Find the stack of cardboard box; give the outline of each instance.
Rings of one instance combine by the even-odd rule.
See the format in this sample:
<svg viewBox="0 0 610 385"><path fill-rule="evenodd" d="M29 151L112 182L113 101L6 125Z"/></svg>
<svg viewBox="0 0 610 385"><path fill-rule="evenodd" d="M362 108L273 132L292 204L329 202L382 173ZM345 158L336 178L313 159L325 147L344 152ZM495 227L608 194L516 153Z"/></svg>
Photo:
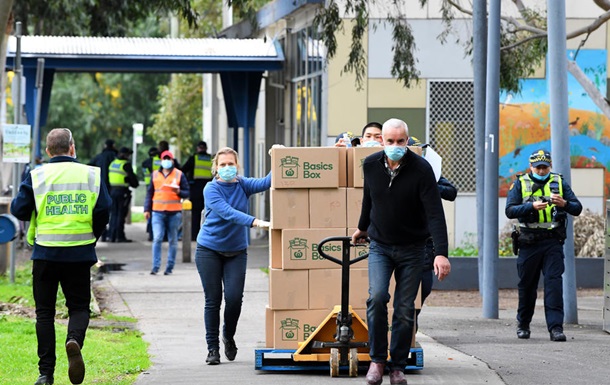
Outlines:
<svg viewBox="0 0 610 385"><path fill-rule="evenodd" d="M298 343L306 340L309 336L341 300L341 266L323 258L318 249L318 244L326 237L351 236L357 227L361 209L363 180L362 161L369 155L380 150L380 148L307 148L276 148L272 151L271 227L269 237L270 246L269 305L266 310L266 344L268 348L285 349L298 349ZM366 321L366 301L368 297L368 278L367 261L363 260L350 266L350 305L362 319ZM340 260L342 256L342 242L329 242L324 247L324 252ZM351 248L352 258L369 251L365 248ZM392 278L390 293L394 291L394 282Z"/></svg>

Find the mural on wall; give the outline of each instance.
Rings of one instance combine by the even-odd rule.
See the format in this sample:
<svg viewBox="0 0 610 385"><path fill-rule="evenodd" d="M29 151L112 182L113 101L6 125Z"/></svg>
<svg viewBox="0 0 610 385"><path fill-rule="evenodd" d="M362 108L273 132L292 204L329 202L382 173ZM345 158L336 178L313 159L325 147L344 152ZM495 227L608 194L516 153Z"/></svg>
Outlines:
<svg viewBox="0 0 610 385"><path fill-rule="evenodd" d="M526 172L529 167L528 157L535 151L539 149L551 150L550 99L547 79L526 79L522 81L522 90L520 95L508 94L504 92L500 94L500 158L499 162L500 196L505 196L516 174ZM569 118L566 126L569 131L570 137L571 168L605 168L605 198L610 197L610 137L610 119L604 116L574 77L568 73L568 96ZM607 81L607 50L580 50L576 57L576 62L587 76L596 86L602 94L606 95ZM573 60L576 50L567 50L568 57Z"/></svg>

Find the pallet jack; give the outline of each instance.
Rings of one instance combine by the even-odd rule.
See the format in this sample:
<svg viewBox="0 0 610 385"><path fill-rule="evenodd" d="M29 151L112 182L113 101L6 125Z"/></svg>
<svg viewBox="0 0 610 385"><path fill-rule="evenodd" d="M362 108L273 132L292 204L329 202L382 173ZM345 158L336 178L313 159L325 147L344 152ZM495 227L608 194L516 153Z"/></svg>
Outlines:
<svg viewBox="0 0 610 385"><path fill-rule="evenodd" d="M350 265L368 258L368 253L363 253L355 258L350 260L350 253L351 247L362 247L366 244L352 244L350 236L328 237L319 242L318 250L322 257L342 266L341 293L341 304L335 307L310 336L306 341L299 343L299 347L296 351L284 349L255 349L255 370L278 371L299 371L322 370L330 368L330 377L338 377L341 368L347 369L350 377L357 377L359 369L367 370L368 366L362 368L361 362L370 362L367 325L353 310L349 303ZM423 351L420 346L411 347L411 355L406 369L423 369ZM323 252L325 243L342 241L342 260L337 259Z"/></svg>

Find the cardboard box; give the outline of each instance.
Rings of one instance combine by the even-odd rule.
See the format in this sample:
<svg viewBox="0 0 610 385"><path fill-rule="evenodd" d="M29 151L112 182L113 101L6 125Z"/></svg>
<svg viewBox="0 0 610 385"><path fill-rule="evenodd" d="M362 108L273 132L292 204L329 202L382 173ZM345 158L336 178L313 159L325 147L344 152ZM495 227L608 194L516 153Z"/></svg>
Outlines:
<svg viewBox="0 0 610 385"><path fill-rule="evenodd" d="M346 147L339 147L339 182L338 186L341 187L346 187L348 186L347 181L347 158L348 148Z"/></svg>
<svg viewBox="0 0 610 385"><path fill-rule="evenodd" d="M339 228L346 227L347 218L346 207L346 188L336 188L332 189L309 189L309 228Z"/></svg>
<svg viewBox="0 0 610 385"><path fill-rule="evenodd" d="M273 230L273 229L269 231L269 267L275 269L282 269L282 247L281 230Z"/></svg>
<svg viewBox="0 0 610 385"><path fill-rule="evenodd" d="M339 269L325 269L311 270L309 276L309 309L325 309L328 311L332 310L334 306L341 305L342 271L339 267ZM366 301L368 298L368 272L365 261L352 265L350 271L349 294L349 304L354 308L366 308Z"/></svg>
<svg viewBox="0 0 610 385"><path fill-rule="evenodd" d="M383 151L383 147L357 147L355 148L349 148L347 155L347 181L348 187L363 187L364 176L362 166L365 158L370 155L378 152Z"/></svg>
<svg viewBox="0 0 610 385"><path fill-rule="evenodd" d="M274 330L273 326L274 318L274 313L268 305L265 310L265 348L274 348Z"/></svg>
<svg viewBox="0 0 610 385"><path fill-rule="evenodd" d="M363 190L362 188L350 188L352 187L346 189L347 226L349 228L357 228L361 213L362 206ZM349 233L348 231L348 235L354 234L353 232Z"/></svg>
<svg viewBox="0 0 610 385"><path fill-rule="evenodd" d="M283 309L308 309L308 280L309 270L288 270L270 269L269 278L269 307L274 310Z"/></svg>
<svg viewBox="0 0 610 385"><path fill-rule="evenodd" d="M318 249L318 244L324 239L328 237L341 237L346 236L346 228L335 228L333 229L290 229L282 230L282 268L286 270L297 269L312 269L335 268L340 265L326 259L321 255ZM324 252L334 258L342 259L342 243L339 241L326 243Z"/></svg>
<svg viewBox="0 0 610 385"><path fill-rule="evenodd" d="M364 181L364 177L362 165L366 157L376 152L383 151L383 147L357 147L348 149L347 160L347 168L348 174L347 181L348 187L363 187ZM421 147L415 146L408 146L408 149L421 156L423 152Z"/></svg>
<svg viewBox="0 0 610 385"><path fill-rule="evenodd" d="M271 149L272 167L272 188L335 188L339 186L339 172L340 166L339 162L340 150L336 147L285 147Z"/></svg>
<svg viewBox="0 0 610 385"><path fill-rule="evenodd" d="M273 321L272 328L274 344L273 348L280 349L298 349L298 343L306 341L319 325L328 315L330 311L324 310L287 310L277 311L273 311Z"/></svg>
<svg viewBox="0 0 610 385"><path fill-rule="evenodd" d="M309 191L306 189L271 189L270 202L271 229L305 228L309 228Z"/></svg>

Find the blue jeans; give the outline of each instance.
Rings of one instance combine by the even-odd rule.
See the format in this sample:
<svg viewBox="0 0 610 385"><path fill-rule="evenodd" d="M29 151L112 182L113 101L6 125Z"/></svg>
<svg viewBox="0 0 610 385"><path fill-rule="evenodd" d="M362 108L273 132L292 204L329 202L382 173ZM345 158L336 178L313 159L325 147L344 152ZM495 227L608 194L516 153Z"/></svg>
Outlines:
<svg viewBox="0 0 610 385"><path fill-rule="evenodd" d="M158 272L161 265L161 251L164 234L167 232L169 247L166 269L167 272L171 272L175 264L177 250L178 236L178 230L182 221L182 215L181 211L173 212L160 212L152 211L153 242L152 246L153 260L153 271Z"/></svg>
<svg viewBox="0 0 610 385"><path fill-rule="evenodd" d="M230 257L224 256L215 251L202 246L198 244L195 257L196 264L202 284L205 298L204 317L208 350L219 350L220 311L224 285L224 296L225 300L223 336L228 339L232 339L236 332L237 325L241 312L247 265L247 254L246 250L235 256Z"/></svg>
<svg viewBox="0 0 610 385"><path fill-rule="evenodd" d="M367 302L367 315L370 349L370 357L373 362L385 363L388 355L388 304L390 299L389 288L390 279L393 272L396 280L396 286L393 305L394 309L390 347L391 366L392 370L404 370L409 355L414 325L415 309L414 303L421 280L425 248L425 242L401 246L389 246L371 240L368 260L369 282L369 298Z"/></svg>

